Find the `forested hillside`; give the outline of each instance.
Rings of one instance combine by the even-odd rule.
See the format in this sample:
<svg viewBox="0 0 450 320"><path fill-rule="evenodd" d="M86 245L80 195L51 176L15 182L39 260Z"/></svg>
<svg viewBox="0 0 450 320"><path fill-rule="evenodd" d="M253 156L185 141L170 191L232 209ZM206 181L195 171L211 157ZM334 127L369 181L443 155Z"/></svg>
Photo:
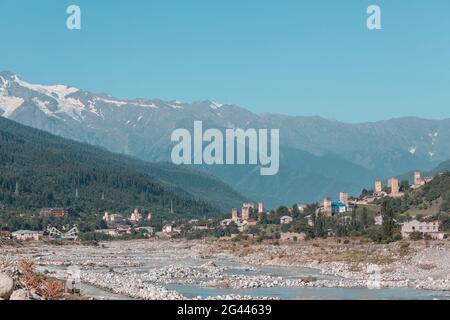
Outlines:
<svg viewBox="0 0 450 320"><path fill-rule="evenodd" d="M390 200L395 212L400 213L405 213L421 215L436 215L442 213L450 213L450 172L444 172L436 175L432 181L419 189L407 191L404 197Z"/></svg>
<svg viewBox="0 0 450 320"><path fill-rule="evenodd" d="M160 214L168 214L172 203L175 214L182 215L202 216L218 214L220 210L208 202L198 199L183 189L170 186L149 175L165 175L168 180L171 175L176 176L177 172L159 169L162 165L155 166L152 170L144 163L113 154L94 147L56 137L44 132L29 128L0 117L0 210L4 212L11 211L30 213L44 207L57 207L72 208L82 216L107 210L122 212L137 207ZM194 173L184 172L185 177L194 177ZM145 174L146 169L150 174ZM202 175L198 177L205 179Z"/></svg>

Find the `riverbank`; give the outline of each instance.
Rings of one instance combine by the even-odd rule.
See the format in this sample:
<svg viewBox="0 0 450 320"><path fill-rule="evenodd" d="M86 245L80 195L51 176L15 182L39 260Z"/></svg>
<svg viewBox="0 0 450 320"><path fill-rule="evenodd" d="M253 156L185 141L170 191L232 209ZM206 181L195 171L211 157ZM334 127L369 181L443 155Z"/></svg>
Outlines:
<svg viewBox="0 0 450 320"><path fill-rule="evenodd" d="M262 266L266 265L292 267L307 267L321 270L322 274L340 277L339 281L318 281L307 284L314 286L350 287L399 288L409 288L444 291L450 291L450 246L448 241L418 242L400 242L382 245L353 241L344 244L336 239L328 239L294 244L274 245L252 243L222 244L216 248L212 247L211 254L216 254L224 251L229 252L244 262L254 266Z"/></svg>
<svg viewBox="0 0 450 320"><path fill-rule="evenodd" d="M73 245L69 246L56 246L48 244L29 243L20 247L0 247L0 270L13 267L23 260L33 261L39 271L45 275L65 280L71 268L79 268L81 282L121 297L152 300L213 299L262 299L284 297L283 293L275 293L295 289L321 288L340 289L349 288L366 289L393 288L425 289L441 292L450 291L450 248L447 242L396 243L387 245L378 245L353 241L344 244L333 240L291 243L289 244L223 241L142 240L136 241L102 243L98 246ZM267 297L265 292L276 292Z"/></svg>

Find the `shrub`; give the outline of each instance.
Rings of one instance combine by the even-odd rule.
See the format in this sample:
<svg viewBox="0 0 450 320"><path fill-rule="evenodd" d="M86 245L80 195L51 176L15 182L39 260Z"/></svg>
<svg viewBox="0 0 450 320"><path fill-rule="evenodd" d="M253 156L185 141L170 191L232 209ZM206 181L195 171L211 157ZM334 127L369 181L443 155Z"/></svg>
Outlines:
<svg viewBox="0 0 450 320"><path fill-rule="evenodd" d="M423 239L423 234L420 232L413 232L412 234L411 232L410 239L414 241L418 241Z"/></svg>
<svg viewBox="0 0 450 320"><path fill-rule="evenodd" d="M53 300L58 299L62 297L64 292L64 285L62 281L56 280L47 280L42 283L40 287L40 292L43 296L44 297L49 300Z"/></svg>

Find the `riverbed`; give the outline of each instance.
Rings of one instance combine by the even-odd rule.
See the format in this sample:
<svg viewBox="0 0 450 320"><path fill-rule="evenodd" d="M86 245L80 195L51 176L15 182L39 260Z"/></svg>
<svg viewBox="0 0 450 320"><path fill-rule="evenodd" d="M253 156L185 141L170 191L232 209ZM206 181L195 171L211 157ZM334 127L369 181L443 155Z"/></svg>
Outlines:
<svg viewBox="0 0 450 320"><path fill-rule="evenodd" d="M169 241L130 241L103 243L98 246L46 246L30 245L19 248L3 249L2 260L19 261L25 259L33 261L40 272L63 280L68 277L68 270L75 268L79 269L83 295L101 300L142 299L146 300L163 299L177 300L188 299L239 299L336 300L450 300L450 292L442 290L425 290L407 279L392 280L389 273L383 273L379 288L374 288L364 272L348 274L348 270L344 268L342 272L334 272L328 263L307 263L299 259L283 261L279 253L283 248L272 246L257 248L258 256L236 254L235 245L227 244L222 248L216 244L201 242ZM309 254L307 250L298 246L285 248L291 251L299 250L304 254ZM263 249L267 250L267 256L277 251L277 258L264 259L265 255ZM447 279L449 273L444 273L442 281ZM233 246L233 250L228 250L226 246ZM332 267L337 262L331 262ZM441 278L443 273L439 269Z"/></svg>

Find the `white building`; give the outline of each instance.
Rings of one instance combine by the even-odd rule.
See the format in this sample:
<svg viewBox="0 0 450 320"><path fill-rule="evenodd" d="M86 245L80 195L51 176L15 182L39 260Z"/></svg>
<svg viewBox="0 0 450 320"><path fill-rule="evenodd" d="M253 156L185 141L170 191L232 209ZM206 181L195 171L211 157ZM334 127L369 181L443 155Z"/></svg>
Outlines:
<svg viewBox="0 0 450 320"><path fill-rule="evenodd" d="M293 222L293 218L290 216L284 216L280 218L280 223L284 225L285 225L289 224Z"/></svg>
<svg viewBox="0 0 450 320"><path fill-rule="evenodd" d="M129 221L134 223L138 223L142 220L142 216L138 209L135 209L133 213L131 215Z"/></svg>
<svg viewBox="0 0 450 320"><path fill-rule="evenodd" d="M412 220L412 221L404 223L403 222L401 232L403 238L409 238L412 233L417 232L421 233L425 236L429 236L433 239L437 239L441 240L444 239L445 234L439 231L440 221L434 221L429 223L425 222L420 222L417 220Z"/></svg>
<svg viewBox="0 0 450 320"><path fill-rule="evenodd" d="M20 230L12 233L12 238L16 240L24 241L31 240L37 241L41 239L42 237L42 233L36 231L24 230Z"/></svg>
<svg viewBox="0 0 450 320"><path fill-rule="evenodd" d="M381 215L377 215L377 217L376 215L374 219L375 221L375 225L381 226L383 223L383 216Z"/></svg>
<svg viewBox="0 0 450 320"><path fill-rule="evenodd" d="M239 219L235 220L231 219L226 219L221 221L221 227L225 228L229 226L231 223L235 223L239 231L240 232L244 232L248 230L249 226L254 225L256 225L257 222L252 220L247 220Z"/></svg>
<svg viewBox="0 0 450 320"><path fill-rule="evenodd" d="M232 222L236 222L238 220L230 219L225 219L221 221L220 224L223 228L224 226L224 228L229 226Z"/></svg>
<svg viewBox="0 0 450 320"><path fill-rule="evenodd" d="M162 230L163 233L168 234L181 233L181 229L177 227L174 223L172 223L164 226Z"/></svg>
<svg viewBox="0 0 450 320"><path fill-rule="evenodd" d="M122 222L123 222L123 216L119 214L111 214L107 212L106 211L103 217L103 220L107 223L114 223L118 224Z"/></svg>
<svg viewBox="0 0 450 320"><path fill-rule="evenodd" d="M297 204L297 207L300 213L304 213L307 208L307 205L303 204Z"/></svg>

